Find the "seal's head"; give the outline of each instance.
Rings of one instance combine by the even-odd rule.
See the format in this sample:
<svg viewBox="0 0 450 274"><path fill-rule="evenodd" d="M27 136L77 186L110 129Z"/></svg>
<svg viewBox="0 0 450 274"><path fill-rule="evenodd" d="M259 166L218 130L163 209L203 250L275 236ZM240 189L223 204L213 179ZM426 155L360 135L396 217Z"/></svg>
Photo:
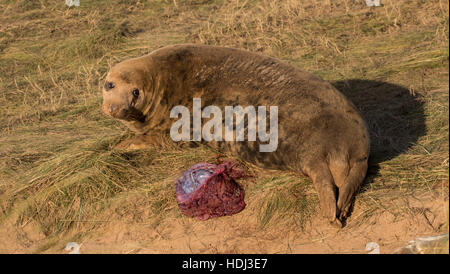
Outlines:
<svg viewBox="0 0 450 274"><path fill-rule="evenodd" d="M137 121L142 123L145 121L146 103L149 96L149 79L145 76L148 75L145 66L144 67L141 62L136 62L133 60L129 60L118 64L111 68L105 80L103 88L103 103L102 108L104 113L114 118L127 121Z"/></svg>

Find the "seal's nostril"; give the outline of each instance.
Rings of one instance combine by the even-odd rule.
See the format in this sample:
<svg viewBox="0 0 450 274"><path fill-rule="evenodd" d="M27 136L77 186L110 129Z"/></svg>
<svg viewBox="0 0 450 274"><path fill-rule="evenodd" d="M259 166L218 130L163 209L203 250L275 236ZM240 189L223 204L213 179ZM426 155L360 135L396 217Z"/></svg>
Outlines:
<svg viewBox="0 0 450 274"><path fill-rule="evenodd" d="M116 112L117 108L115 105L110 105L109 107L109 111L111 114L115 112Z"/></svg>

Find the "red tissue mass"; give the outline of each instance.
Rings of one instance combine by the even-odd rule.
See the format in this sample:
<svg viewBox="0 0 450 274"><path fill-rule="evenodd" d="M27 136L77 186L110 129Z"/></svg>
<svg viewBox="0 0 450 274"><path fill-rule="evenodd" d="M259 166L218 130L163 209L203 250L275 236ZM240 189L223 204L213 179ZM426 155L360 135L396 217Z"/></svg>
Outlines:
<svg viewBox="0 0 450 274"><path fill-rule="evenodd" d="M207 163L199 163L194 165L184 172L176 181L176 192L178 205L182 213L188 216L196 218L200 220L205 220L216 217L235 214L243 210L246 205L244 201L244 190L234 180L246 176L244 171L230 161L225 161L218 165Z"/></svg>

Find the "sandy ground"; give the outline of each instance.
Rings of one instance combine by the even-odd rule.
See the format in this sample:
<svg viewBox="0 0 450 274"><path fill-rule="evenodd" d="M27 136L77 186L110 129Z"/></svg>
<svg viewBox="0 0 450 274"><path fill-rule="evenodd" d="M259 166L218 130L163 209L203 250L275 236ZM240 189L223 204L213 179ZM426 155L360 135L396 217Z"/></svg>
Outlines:
<svg viewBox="0 0 450 274"><path fill-rule="evenodd" d="M291 231L281 227L271 227L259 232L249 214L243 212L234 216L201 222L185 218L172 220L167 220L156 229L152 229L144 225L131 227L126 224L120 223L108 225L100 235L110 235L106 237L95 236L82 242L82 252L88 253L233 253L367 253L365 247L368 242L376 242L380 247L380 253L392 253L396 249L405 245L408 241L418 237L439 234L439 228L445 224L448 212L448 201L442 200L435 197L424 198L424 200L416 201L410 205L427 210L412 215L410 219L399 219L390 213L386 212L376 217L369 219L367 223L352 227L350 219L348 226L339 230L331 227L320 218L314 218L303 231ZM353 214L361 213L356 210Z"/></svg>
<svg viewBox="0 0 450 274"><path fill-rule="evenodd" d="M355 207L346 227L339 230L328 225L318 215L312 218L303 229L293 230L285 226L270 225L262 229L258 227L255 215L252 211L251 204L239 214L203 221L199 221L185 217L169 218L156 225L117 219L104 224L78 242L81 253L251 253L255 254L264 253L292 253L296 254L311 253L369 253L365 249L367 243L374 242L380 246L380 253L392 253L415 238L445 233L449 207L448 196L435 194L392 202L402 208L407 202L410 213L396 216L388 211L374 215L361 224L353 222L364 211L360 208ZM8 225L2 226L0 233L0 253L23 253L38 252L37 248L41 248L44 241L51 243L30 223L19 229ZM64 249L64 238L60 238L52 247L45 249L42 253L68 253Z"/></svg>

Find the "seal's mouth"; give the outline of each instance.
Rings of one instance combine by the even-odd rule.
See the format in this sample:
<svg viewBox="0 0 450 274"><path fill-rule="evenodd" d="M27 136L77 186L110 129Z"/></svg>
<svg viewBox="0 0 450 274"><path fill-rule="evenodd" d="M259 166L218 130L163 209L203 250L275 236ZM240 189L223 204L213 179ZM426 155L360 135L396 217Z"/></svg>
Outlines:
<svg viewBox="0 0 450 274"><path fill-rule="evenodd" d="M128 121L137 121L142 123L145 122L146 116L139 110L132 106L131 106L127 108L119 108L113 105L104 104L103 107L103 112L109 116L116 119Z"/></svg>
<svg viewBox="0 0 450 274"><path fill-rule="evenodd" d="M145 122L146 116L139 110L133 107L131 107L127 110L126 110L122 119L128 121L138 121L142 123Z"/></svg>

